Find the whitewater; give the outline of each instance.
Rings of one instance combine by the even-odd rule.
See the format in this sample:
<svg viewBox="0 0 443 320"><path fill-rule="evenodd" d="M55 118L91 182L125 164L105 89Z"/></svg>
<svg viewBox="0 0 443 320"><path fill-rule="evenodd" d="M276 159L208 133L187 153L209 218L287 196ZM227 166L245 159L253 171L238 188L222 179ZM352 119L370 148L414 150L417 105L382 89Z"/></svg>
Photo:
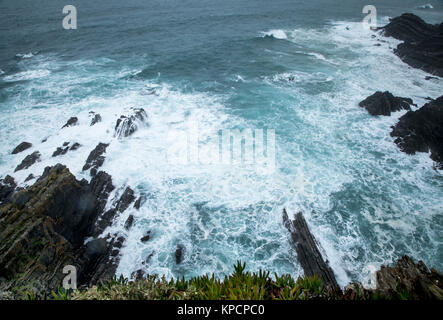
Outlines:
<svg viewBox="0 0 443 320"><path fill-rule="evenodd" d="M123 63L113 56L64 59L49 51L16 52L17 68L10 71L0 64L0 134L3 143L0 148L0 176L12 175L21 187L31 186L47 166L64 163L77 178L90 180L90 176L82 168L90 152L100 142L109 144L102 170L109 173L117 187L111 195L107 208L129 186L139 195L146 195L146 200L139 210L130 206L103 232L125 236L117 273L129 276L138 269L168 277L187 277L211 273L221 276L229 273L237 259L246 262L249 270L263 269L298 276L303 272L289 243L289 235L281 222L283 207L293 214L302 211L337 277L340 286L357 279L367 285L373 284L373 272L382 264L394 262L399 256L407 254L441 270L443 266L442 238L443 226L443 174L434 168L428 154L407 155L399 150L389 135L391 128L406 111L399 111L388 117L371 117L358 103L376 91L391 91L395 96L410 97L420 106L442 94L443 78L425 80L427 73L408 67L392 52L399 42L367 29L357 21L330 20L321 27L309 27L257 29L255 35L236 42L233 51L240 46L256 48L245 66L222 71L219 80L202 73L201 81L177 80L175 69L160 68L149 56L133 55ZM276 171L266 174L260 173L253 167L170 163L167 158L168 132L185 129L196 121L202 138L225 129L275 129ZM132 136L122 139L114 136L115 123L120 115L127 114L130 108L144 108L149 117ZM26 155L38 150L42 160L25 170L13 171ZM82 145L79 149L57 157L51 157L56 148L68 141ZM22 141L32 142L32 148L23 153L11 156L11 150ZM178 245L184 248L183 262L176 265L174 253ZM101 114L102 122L90 127L91 111ZM78 117L79 125L60 129L72 115ZM136 219L129 233L123 226L130 214ZM143 244L140 240L148 230L152 238ZM204 54L199 62L215 63ZM37 177L25 182L30 173ZM252 72L251 66L263 66Z"/></svg>

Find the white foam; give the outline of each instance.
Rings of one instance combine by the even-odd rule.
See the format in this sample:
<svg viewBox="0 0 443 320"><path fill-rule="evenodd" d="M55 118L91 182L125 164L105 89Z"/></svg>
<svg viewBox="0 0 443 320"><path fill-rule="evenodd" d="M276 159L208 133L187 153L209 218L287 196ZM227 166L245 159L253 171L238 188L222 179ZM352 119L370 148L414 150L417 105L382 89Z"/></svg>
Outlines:
<svg viewBox="0 0 443 320"><path fill-rule="evenodd" d="M287 36L284 30L278 29L274 29L276 30L272 30L265 32L263 32L263 35L266 36L272 37L276 39L279 39L284 40L282 39L287 39Z"/></svg>

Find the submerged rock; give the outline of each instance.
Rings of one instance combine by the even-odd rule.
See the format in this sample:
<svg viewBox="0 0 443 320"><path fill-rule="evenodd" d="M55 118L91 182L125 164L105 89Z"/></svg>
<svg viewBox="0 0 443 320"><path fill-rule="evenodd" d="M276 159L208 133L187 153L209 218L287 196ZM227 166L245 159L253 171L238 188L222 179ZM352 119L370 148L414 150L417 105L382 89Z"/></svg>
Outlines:
<svg viewBox="0 0 443 320"><path fill-rule="evenodd" d="M15 168L14 172L18 172L17 171L29 168L31 166L40 159L41 155L38 151L36 151L31 154L25 157L21 163Z"/></svg>
<svg viewBox="0 0 443 320"><path fill-rule="evenodd" d="M145 237L144 235L141 239L140 238L141 242L146 242L150 240L151 238L151 231L149 231L151 230L147 231ZM176 258L177 256L177 250L176 252ZM181 251L179 254L181 255Z"/></svg>
<svg viewBox="0 0 443 320"><path fill-rule="evenodd" d="M128 230L132 227L134 220L134 216L132 215L130 215L125 222L124 228L127 230Z"/></svg>
<svg viewBox="0 0 443 320"><path fill-rule="evenodd" d="M91 152L88 157L85 164L82 169L83 171L91 169L90 172L92 176L95 176L97 172L97 169L103 165L105 158L103 155L106 151L106 149L109 145L110 144L99 143Z"/></svg>
<svg viewBox="0 0 443 320"><path fill-rule="evenodd" d="M12 154L16 154L21 152L32 147L32 144L28 142L24 142L20 143L18 146L17 145L11 153Z"/></svg>
<svg viewBox="0 0 443 320"><path fill-rule="evenodd" d="M393 18L389 24L382 28L385 35L404 41L394 50L395 54L401 58L406 63L415 68L418 68L435 75L443 77L443 22L439 25L434 25L428 24L417 16L409 13L405 13L399 17Z"/></svg>
<svg viewBox="0 0 443 320"><path fill-rule="evenodd" d="M179 244L176 249L175 254L175 256L176 264L180 264L182 261L183 257L183 253L184 249L182 245Z"/></svg>
<svg viewBox="0 0 443 320"><path fill-rule="evenodd" d="M383 92L378 91L359 103L359 107L363 107L372 115L379 115L390 116L392 112L403 110L411 110L411 105L414 105L412 99L408 98L396 97L387 91Z"/></svg>
<svg viewBox="0 0 443 320"><path fill-rule="evenodd" d="M404 153L413 154L417 152L431 152L431 158L439 164L440 169L443 169L443 96L440 97L426 104L418 110L408 112L400 118L398 123L393 128L391 132L391 136L396 137L395 142Z"/></svg>
<svg viewBox="0 0 443 320"><path fill-rule="evenodd" d="M133 134L137 130L139 125L143 123L147 118L147 114L143 108L133 108L133 114L128 116L124 115L120 116L116 123L115 130L115 137L122 138L127 137Z"/></svg>

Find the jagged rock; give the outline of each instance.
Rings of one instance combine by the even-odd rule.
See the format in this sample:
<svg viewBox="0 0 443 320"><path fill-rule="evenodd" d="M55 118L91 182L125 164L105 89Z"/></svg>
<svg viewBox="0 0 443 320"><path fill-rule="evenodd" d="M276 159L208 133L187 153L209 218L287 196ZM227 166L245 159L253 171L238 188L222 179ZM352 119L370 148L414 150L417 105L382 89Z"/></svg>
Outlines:
<svg viewBox="0 0 443 320"><path fill-rule="evenodd" d="M139 124L143 123L147 118L147 114L143 108L137 108L133 110L134 114L127 116L123 115L117 120L115 128L115 136L119 138L127 137L135 132L138 128Z"/></svg>
<svg viewBox="0 0 443 320"><path fill-rule="evenodd" d="M16 154L21 152L33 146L32 145L32 144L28 142L24 142L20 143L18 146L17 145L11 153L12 154Z"/></svg>
<svg viewBox="0 0 443 320"><path fill-rule="evenodd" d="M21 163L15 168L14 172L16 172L20 170L29 168L31 166L37 161L40 159L41 154L37 151L36 151L31 154L25 157Z"/></svg>
<svg viewBox="0 0 443 320"><path fill-rule="evenodd" d="M0 180L0 202L3 202L8 199L12 194L17 186L16 182L15 182L14 178L9 175L7 175L7 176Z"/></svg>
<svg viewBox="0 0 443 320"><path fill-rule="evenodd" d="M63 267L67 265L74 265L80 274L89 269L83 240L89 235L97 215L96 207L97 203L95 196L86 180L78 181L65 166L58 164L53 167L47 167L41 176L32 186L14 193L10 201L0 207L0 275L18 287L23 284L30 283L39 291L56 290L65 276L62 271Z"/></svg>
<svg viewBox="0 0 443 320"><path fill-rule="evenodd" d="M372 115L379 115L390 116L392 112L403 110L411 110L410 105L414 105L412 99L393 96L389 91L382 92L378 91L359 103L359 107L363 107Z"/></svg>
<svg viewBox="0 0 443 320"><path fill-rule="evenodd" d="M56 150L52 155L52 157L56 157L57 156L66 154L68 152L69 148L67 147L63 148L59 147Z"/></svg>
<svg viewBox="0 0 443 320"><path fill-rule="evenodd" d="M135 199L134 192L130 187L126 187L126 188L118 202L117 201L116 207L117 211L121 212L125 211L134 200Z"/></svg>
<svg viewBox="0 0 443 320"><path fill-rule="evenodd" d="M90 126L92 126L102 121L101 115L99 114L94 114L94 115L91 121Z"/></svg>
<svg viewBox="0 0 443 320"><path fill-rule="evenodd" d="M129 230L132 226L134 221L134 217L133 215L129 215L129 216L125 222L125 226L124 226L126 230Z"/></svg>
<svg viewBox="0 0 443 320"><path fill-rule="evenodd" d="M304 270L304 273L308 276L312 276L316 275L322 279L323 283L330 291L339 292L340 288L337 283L335 276L327 261L325 262L317 246L316 240L311 233L301 212L297 213L295 220L290 220L285 209L283 211L283 223L290 233L291 237L291 243L297 253L297 258Z"/></svg>
<svg viewBox="0 0 443 320"><path fill-rule="evenodd" d="M147 231L145 237L144 235L141 239L140 238L141 242L146 242L150 240L151 236L151 231L149 231L151 230ZM177 250L176 252L176 258L177 256ZM180 254L180 258L181 256L181 252L179 252Z"/></svg>
<svg viewBox="0 0 443 320"><path fill-rule="evenodd" d="M376 272L377 289L390 293L397 292L400 290L406 290L411 295L413 299L434 299L443 300L443 275L434 269L429 270L421 260L416 265L411 258L407 256L404 256L400 259L399 259L394 267L385 266L381 266L380 270Z"/></svg>
<svg viewBox="0 0 443 320"><path fill-rule="evenodd" d="M90 257L99 256L103 255L106 251L108 247L108 245L107 241L103 238L100 238L89 241L86 245L86 251L87 253Z"/></svg>
<svg viewBox="0 0 443 320"><path fill-rule="evenodd" d="M91 190L96 196L98 202L97 209L99 213L103 212L110 193L114 190L114 186L112 182L112 177L107 173L103 171L100 171L92 178L90 184Z"/></svg>
<svg viewBox="0 0 443 320"><path fill-rule="evenodd" d="M182 245L179 244L176 249L175 254L175 256L176 264L180 264L182 261L183 257L183 253L184 249Z"/></svg>
<svg viewBox="0 0 443 320"><path fill-rule="evenodd" d="M131 278L136 281L144 279L146 275L145 271L141 269L138 269L138 270L134 272L131 274Z"/></svg>
<svg viewBox="0 0 443 320"><path fill-rule="evenodd" d="M67 122L62 128L63 128L76 125L78 124L78 118L76 117L71 117Z"/></svg>
<svg viewBox="0 0 443 320"><path fill-rule="evenodd" d="M426 152L431 151L431 158L439 164L440 169L443 169L443 96L426 104L418 110L408 112L400 118L398 123L393 128L391 132L391 136L396 137L395 142L403 152L410 154L415 154L415 152Z"/></svg>
<svg viewBox="0 0 443 320"><path fill-rule="evenodd" d="M432 25L425 22L419 17L409 13L405 13L399 17L393 18L389 24L381 28L386 36L390 36L403 41L394 51L396 55L400 57L404 62L415 68L419 68L429 73L443 77L443 22L439 25Z"/></svg>
<svg viewBox="0 0 443 320"><path fill-rule="evenodd" d="M110 144L99 143L95 148L95 149L91 151L82 170L84 171L90 169L91 176L95 176L97 172L97 169L103 165L105 158L103 155L106 151L106 149L109 145Z"/></svg>

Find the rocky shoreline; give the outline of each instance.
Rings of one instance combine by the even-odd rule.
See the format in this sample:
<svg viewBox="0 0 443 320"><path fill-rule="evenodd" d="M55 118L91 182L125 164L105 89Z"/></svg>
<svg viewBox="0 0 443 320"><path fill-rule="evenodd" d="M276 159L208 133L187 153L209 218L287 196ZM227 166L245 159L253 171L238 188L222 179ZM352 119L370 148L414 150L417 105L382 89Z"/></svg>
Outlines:
<svg viewBox="0 0 443 320"><path fill-rule="evenodd" d="M33 184L25 188L19 186L10 174L0 179L0 299L23 299L28 293L37 298L51 298L51 291L58 290L64 277L63 269L67 264L77 268L79 290L86 292L95 286L113 280L119 261L119 253L125 241L124 236L105 232L116 218L131 206L138 209L144 201L143 195L137 195L129 185L117 191L111 176L101 169L109 143L100 142L89 154L82 169L92 177L90 181L76 179L66 166L60 163L51 167L46 167L40 176L29 175L25 181L36 180ZM337 283L334 273L318 249L318 243L310 232L303 215L299 212L293 221L284 210L283 223L288 231L289 239L308 278L319 276L326 289L323 298L358 299L370 299L381 293L386 297L416 299L443 299L443 276L437 271L426 267L422 261L415 263L410 257L404 256L393 266L383 266L376 273L376 288L364 288L361 284L353 283L341 289ZM392 128L391 134L400 150L408 154L419 152L429 152L438 169L443 169L443 96L429 102L419 108L410 98L396 97L388 91L377 92L360 102L359 106L366 109L371 116L391 116L392 112L407 111ZM384 34L404 41L394 52L406 63L440 77L443 75L443 23L439 26L431 26L412 14L403 14L381 29ZM146 124L148 116L145 110L137 108L117 119L114 130L114 138L123 139L133 134L139 126ZM25 156L14 172L26 169L40 161L40 151L34 151ZM57 157L82 147L78 142L61 142L51 157ZM12 154L18 155L33 147L31 143L25 141L13 149ZM181 263L185 251L179 244L173 253L177 264ZM61 129L78 125L78 118L72 116ZM101 121L101 115L92 112L90 126L95 125ZM139 269L132 277L143 282L148 276ZM129 231L134 223L134 216L130 215L123 226ZM149 241L151 236L149 229L140 240L144 242Z"/></svg>

